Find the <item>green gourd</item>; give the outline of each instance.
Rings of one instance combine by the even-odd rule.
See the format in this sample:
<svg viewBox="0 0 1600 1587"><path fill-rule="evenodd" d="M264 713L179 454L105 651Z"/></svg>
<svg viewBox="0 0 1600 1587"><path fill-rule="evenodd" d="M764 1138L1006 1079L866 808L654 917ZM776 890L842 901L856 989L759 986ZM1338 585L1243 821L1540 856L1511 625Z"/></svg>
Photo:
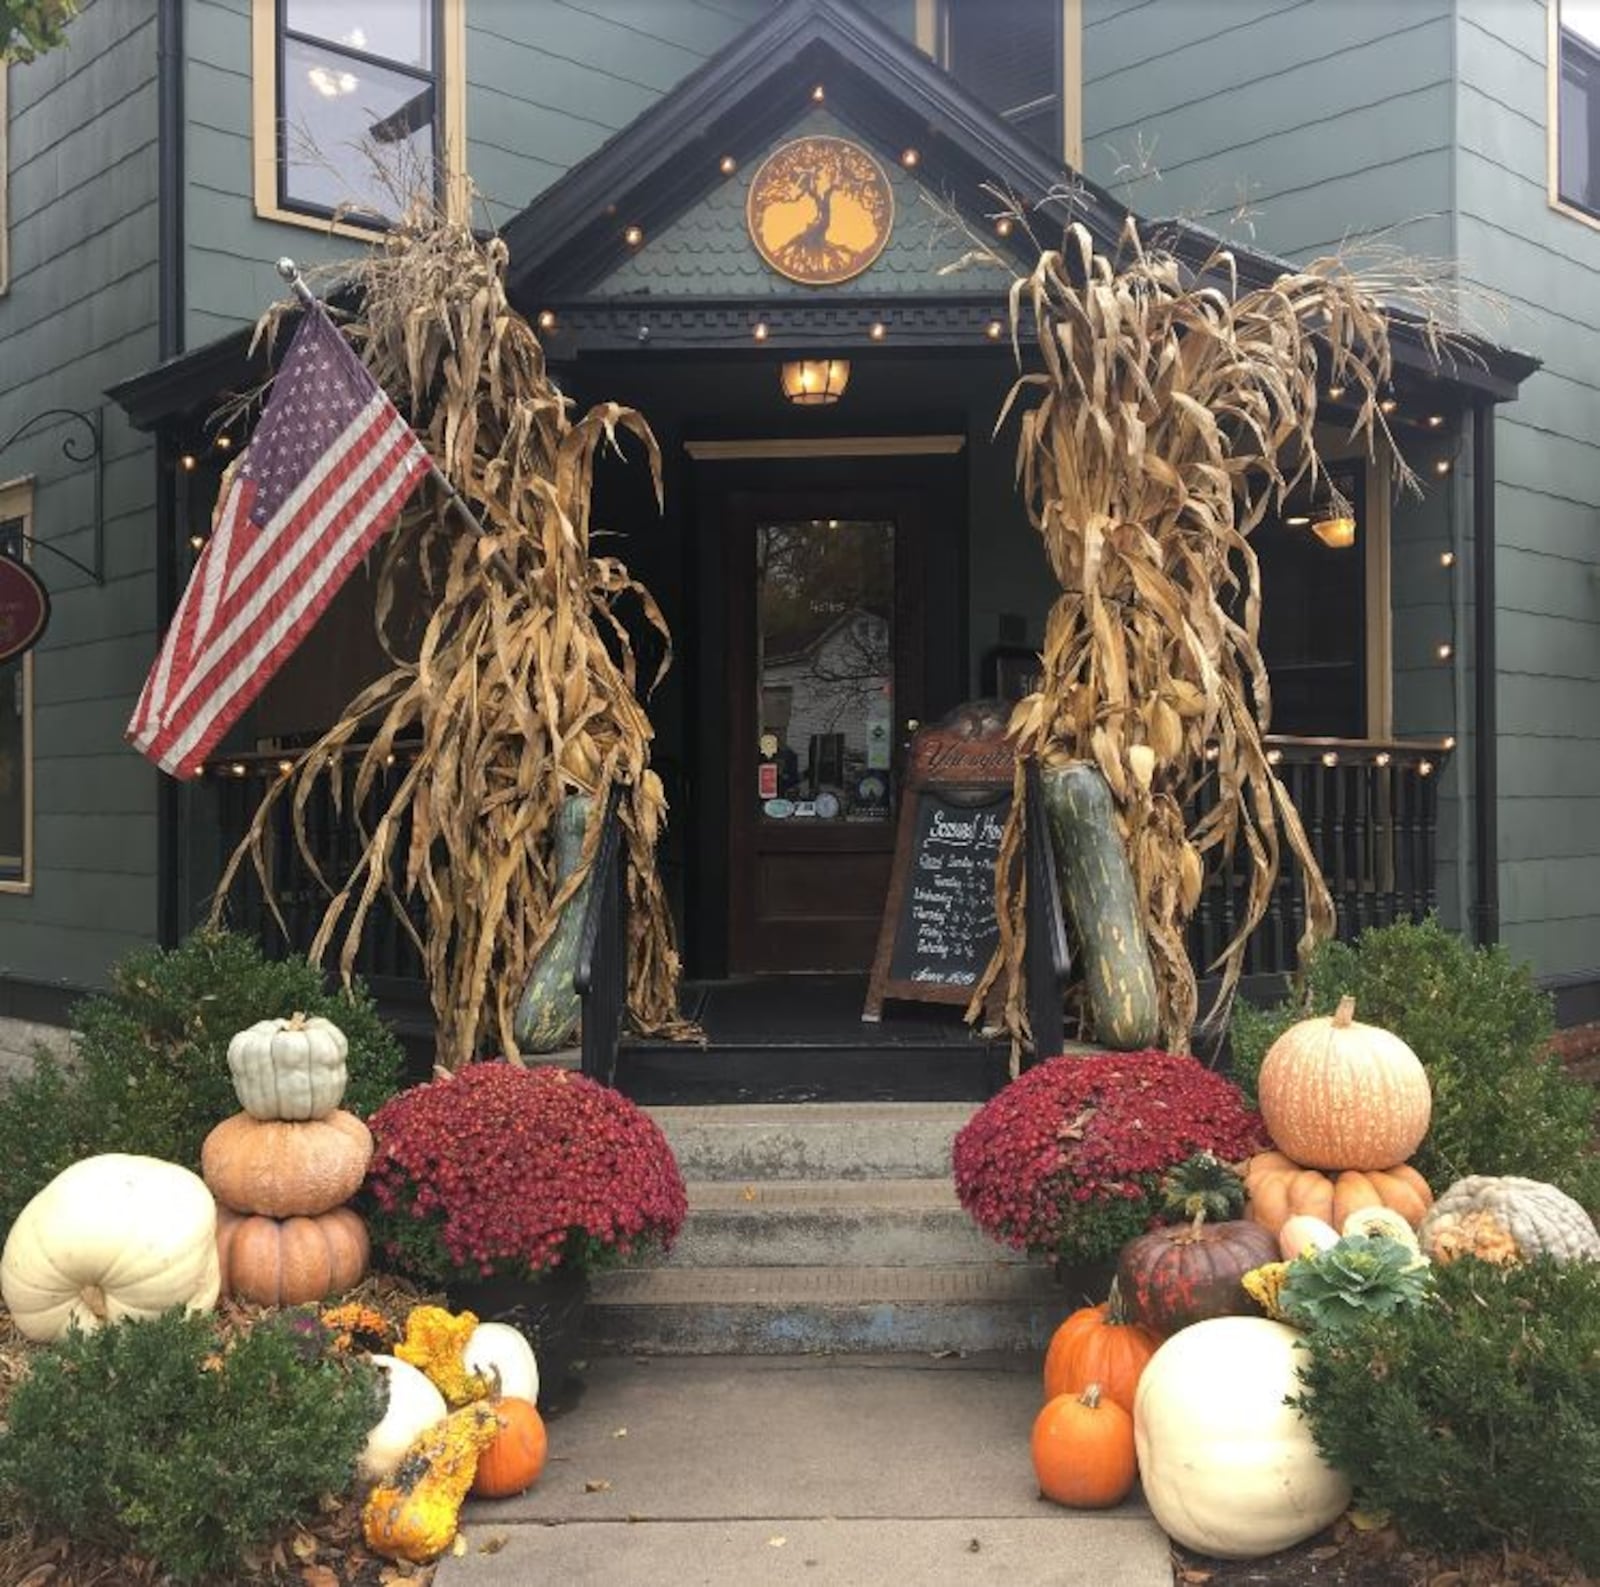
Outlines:
<svg viewBox="0 0 1600 1587"><path fill-rule="evenodd" d="M1043 796L1065 908L1074 926L1095 1040L1112 1050L1133 1051L1152 1047L1159 1033L1159 998L1139 910L1136 887L1116 818L1111 792L1099 770L1085 762L1074 762L1042 772Z"/></svg>
<svg viewBox="0 0 1600 1587"><path fill-rule="evenodd" d="M515 1013L514 1034L521 1053L548 1053L573 1044L581 1016L581 1001L572 985L592 878L586 878L562 908L560 920L531 967ZM587 795L576 794L566 797L554 823L555 857L558 878L563 884L579 869L592 801Z"/></svg>

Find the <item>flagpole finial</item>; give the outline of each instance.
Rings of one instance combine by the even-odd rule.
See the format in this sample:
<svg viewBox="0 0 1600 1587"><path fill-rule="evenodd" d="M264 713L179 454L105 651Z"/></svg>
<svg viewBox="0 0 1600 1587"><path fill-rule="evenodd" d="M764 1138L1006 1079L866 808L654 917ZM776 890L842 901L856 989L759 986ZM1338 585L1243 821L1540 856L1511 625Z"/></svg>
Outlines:
<svg viewBox="0 0 1600 1587"><path fill-rule="evenodd" d="M281 278L287 282L293 281L299 273L297 265L294 259L288 256L281 256L276 263L276 269Z"/></svg>

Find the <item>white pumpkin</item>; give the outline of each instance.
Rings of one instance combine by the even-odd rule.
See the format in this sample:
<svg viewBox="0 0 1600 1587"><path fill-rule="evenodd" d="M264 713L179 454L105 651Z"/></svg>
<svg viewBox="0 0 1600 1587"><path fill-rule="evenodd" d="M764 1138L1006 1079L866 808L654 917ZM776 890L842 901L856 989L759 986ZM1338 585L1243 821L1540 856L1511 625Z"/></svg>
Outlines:
<svg viewBox="0 0 1600 1587"><path fill-rule="evenodd" d="M499 1397L519 1398L535 1404L538 1398L539 1378L534 1351L524 1335L511 1325L494 1322L478 1324L468 1339L464 1353L464 1362L468 1370L492 1378L494 1394Z"/></svg>
<svg viewBox="0 0 1600 1587"><path fill-rule="evenodd" d="M18 1328L30 1339L51 1342L75 1325L90 1332L104 1322L153 1317L178 1304L195 1311L211 1309L220 1289L215 1201L201 1179L178 1164L129 1154L105 1154L83 1159L62 1171L21 1210L0 1255L0 1293Z"/></svg>
<svg viewBox="0 0 1600 1587"><path fill-rule="evenodd" d="M229 1043L228 1060L236 1094L244 1111L259 1120L306 1121L323 1117L340 1106L347 1082L348 1043L343 1033L327 1019L295 1013L292 1018L263 1020L236 1034Z"/></svg>
<svg viewBox="0 0 1600 1587"><path fill-rule="evenodd" d="M369 1359L386 1377L388 1402L382 1419L374 1426L357 1461L358 1473L364 1478L377 1482L392 1475L414 1440L446 1418L449 1410L439 1390L419 1369L391 1355L375 1354Z"/></svg>
<svg viewBox="0 0 1600 1587"><path fill-rule="evenodd" d="M1145 1368L1135 1396L1134 1425L1138 1465L1145 1497L1159 1525L1181 1545L1220 1558L1254 1558L1294 1545L1331 1523L1351 1501L1350 1483L1319 1456L1308 1423L1284 1399L1298 1391L1297 1369L1303 1336L1296 1330L1265 1318L1227 1317L1205 1320L1176 1333L1160 1347Z"/></svg>

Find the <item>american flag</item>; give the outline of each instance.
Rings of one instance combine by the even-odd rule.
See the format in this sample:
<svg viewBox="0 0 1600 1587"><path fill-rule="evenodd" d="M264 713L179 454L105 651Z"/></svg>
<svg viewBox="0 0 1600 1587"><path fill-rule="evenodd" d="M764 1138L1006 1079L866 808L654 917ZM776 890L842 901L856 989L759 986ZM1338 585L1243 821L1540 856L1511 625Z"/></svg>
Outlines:
<svg viewBox="0 0 1600 1587"><path fill-rule="evenodd" d="M214 517L212 535L200 556L126 731L136 747L174 777L189 778L315 623L346 578L387 528L432 463L422 444L319 306L311 305L297 330L247 452L240 458Z"/></svg>

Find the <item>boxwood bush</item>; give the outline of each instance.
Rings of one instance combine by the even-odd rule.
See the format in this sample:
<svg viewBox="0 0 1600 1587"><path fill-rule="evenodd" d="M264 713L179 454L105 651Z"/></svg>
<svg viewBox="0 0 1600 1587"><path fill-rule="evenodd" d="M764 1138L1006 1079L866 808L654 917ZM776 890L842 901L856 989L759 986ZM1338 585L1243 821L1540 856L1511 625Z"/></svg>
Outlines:
<svg viewBox="0 0 1600 1587"><path fill-rule="evenodd" d="M115 1151L155 1156L198 1169L201 1143L213 1125L238 1110L225 1055L232 1034L259 1020L301 1011L333 1020L349 1039L349 1083L344 1106L365 1117L400 1087L403 1051L360 986L350 993L328 986L321 971L301 959L270 961L249 938L202 930L173 950L147 949L132 953L114 968L110 990L85 1000L72 1013L79 1034L70 1066L41 1054L31 1075L0 1089L0 1237L30 1198L63 1168L86 1155Z"/></svg>
<svg viewBox="0 0 1600 1587"><path fill-rule="evenodd" d="M1330 943L1318 948L1307 968L1304 997L1263 1011L1236 1003L1231 1025L1232 1077L1253 1101L1261 1062L1276 1036L1305 1014L1331 1014L1344 994L1355 997L1358 1020L1387 1028L1407 1042L1426 1068L1433 1091L1433 1123L1413 1162L1437 1191L1467 1174L1514 1174L1555 1183L1593 1212L1600 1207L1600 1157L1593 1155L1596 1097L1590 1087L1572 1078L1547 1054L1553 1023L1551 1000L1503 947L1477 949L1431 920L1368 930L1352 944Z"/></svg>

